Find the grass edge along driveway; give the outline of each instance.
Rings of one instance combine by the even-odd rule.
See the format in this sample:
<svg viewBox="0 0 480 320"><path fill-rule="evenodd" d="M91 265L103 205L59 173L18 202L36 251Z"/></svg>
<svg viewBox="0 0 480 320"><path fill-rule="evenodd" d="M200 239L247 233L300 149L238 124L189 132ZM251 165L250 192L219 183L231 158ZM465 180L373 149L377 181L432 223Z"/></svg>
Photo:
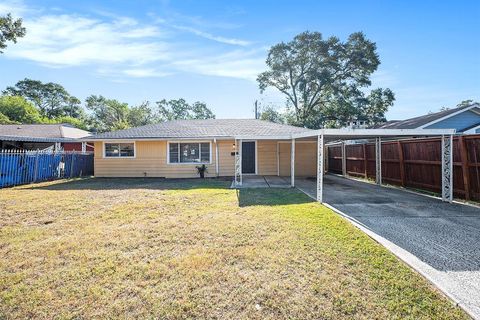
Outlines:
<svg viewBox="0 0 480 320"><path fill-rule="evenodd" d="M380 245L342 218L298 191L289 189L265 189L237 190L228 189L229 180L96 179L51 182L0 190L0 318L155 318L182 319L196 318L239 319L269 319L290 318L313 319L467 319L467 315L448 300L429 283Z"/></svg>

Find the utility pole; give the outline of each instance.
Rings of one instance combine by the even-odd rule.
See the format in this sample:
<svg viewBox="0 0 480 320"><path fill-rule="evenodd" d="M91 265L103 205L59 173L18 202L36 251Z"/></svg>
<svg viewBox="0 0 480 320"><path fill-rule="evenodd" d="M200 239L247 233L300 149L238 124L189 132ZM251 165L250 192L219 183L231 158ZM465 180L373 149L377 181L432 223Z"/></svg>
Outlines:
<svg viewBox="0 0 480 320"><path fill-rule="evenodd" d="M258 102L259 101L255 100L255 119L258 119Z"/></svg>

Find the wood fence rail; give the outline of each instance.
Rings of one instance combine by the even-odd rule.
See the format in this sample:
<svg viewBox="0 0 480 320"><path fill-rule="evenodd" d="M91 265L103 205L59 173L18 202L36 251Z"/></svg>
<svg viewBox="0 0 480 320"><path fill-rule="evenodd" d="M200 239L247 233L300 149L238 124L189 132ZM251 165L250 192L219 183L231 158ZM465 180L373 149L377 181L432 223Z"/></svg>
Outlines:
<svg viewBox="0 0 480 320"><path fill-rule="evenodd" d="M441 138L428 138L426 139L413 139L382 142L381 152L382 160L382 180L387 183L411 188L422 189L439 193L441 189ZM480 135L466 135L454 137L453 148L453 185L455 197L470 200L480 200ZM375 180L375 143L369 143L365 144L350 144L345 146L346 162L346 173L349 175L362 177ZM342 173L342 145L330 145L328 149L328 171L336 173Z"/></svg>

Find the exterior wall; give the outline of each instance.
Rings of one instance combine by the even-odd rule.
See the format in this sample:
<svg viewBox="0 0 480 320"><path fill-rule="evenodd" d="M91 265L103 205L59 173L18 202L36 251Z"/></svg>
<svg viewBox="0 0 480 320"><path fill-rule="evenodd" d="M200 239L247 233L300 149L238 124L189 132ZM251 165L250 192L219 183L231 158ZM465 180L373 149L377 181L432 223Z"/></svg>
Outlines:
<svg viewBox="0 0 480 320"><path fill-rule="evenodd" d="M277 140L257 140L257 170L259 175L277 175Z"/></svg>
<svg viewBox="0 0 480 320"><path fill-rule="evenodd" d="M316 176L317 163L316 160L317 156L317 152L316 148L317 146L316 142L296 141L295 148L295 176ZM291 174L290 167L291 169L291 141L279 142L279 161L280 165L279 169L280 173L280 176L290 176Z"/></svg>
<svg viewBox="0 0 480 320"><path fill-rule="evenodd" d="M135 158L103 158L103 142L95 142L94 154L95 176L100 177L154 177L177 178L191 178L198 177L195 164L167 164L167 141L135 141ZM276 140L257 140L257 175L278 175L277 159L280 159L280 175L290 176L290 141L280 142ZM296 142L296 176L311 176L316 174L316 143ZM234 176L234 140L218 140L218 176ZM212 150L211 151L212 159L211 163L207 164L208 170L207 177L213 177L217 176L216 167L216 156L215 143L211 141Z"/></svg>
<svg viewBox="0 0 480 320"><path fill-rule="evenodd" d="M82 149L82 143L80 142L75 142L73 143L62 143L62 148L63 146L64 151L81 151ZM86 151L90 152L95 150L94 149L91 145L91 143L87 143L86 150Z"/></svg>
<svg viewBox="0 0 480 320"><path fill-rule="evenodd" d="M480 123L480 115L474 112L468 110L461 113L426 127L426 129L456 129L458 133L462 131L466 128L468 128Z"/></svg>
<svg viewBox="0 0 480 320"><path fill-rule="evenodd" d="M196 168L197 164L167 164L167 141L135 141L135 158L103 158L103 142L95 142L94 154L95 176L100 177L154 177L177 178L189 178L198 177ZM216 175L215 168L215 145L212 141L212 158L211 164L207 164L208 170L205 177L213 177Z"/></svg>
<svg viewBox="0 0 480 320"><path fill-rule="evenodd" d="M234 140L223 141L225 140L218 140L219 166L219 176L234 176L234 166L235 156L231 153L235 151L233 147L234 145Z"/></svg>

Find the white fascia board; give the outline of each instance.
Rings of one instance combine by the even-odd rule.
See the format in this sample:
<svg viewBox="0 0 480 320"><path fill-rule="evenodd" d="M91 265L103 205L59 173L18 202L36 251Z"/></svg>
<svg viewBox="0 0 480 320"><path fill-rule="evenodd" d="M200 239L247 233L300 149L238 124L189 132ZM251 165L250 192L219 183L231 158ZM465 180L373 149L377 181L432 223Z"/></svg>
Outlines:
<svg viewBox="0 0 480 320"><path fill-rule="evenodd" d="M322 134L326 137L350 137L354 138L356 137L360 138L375 137L388 137L411 136L435 136L448 135L455 134L456 130L454 129L322 129L311 132L298 134L294 134L292 138L303 138L317 136Z"/></svg>
<svg viewBox="0 0 480 320"><path fill-rule="evenodd" d="M286 135L270 136L250 135L244 135L242 136L235 136L234 138L238 140L282 140L288 140L292 139L292 135Z"/></svg>

